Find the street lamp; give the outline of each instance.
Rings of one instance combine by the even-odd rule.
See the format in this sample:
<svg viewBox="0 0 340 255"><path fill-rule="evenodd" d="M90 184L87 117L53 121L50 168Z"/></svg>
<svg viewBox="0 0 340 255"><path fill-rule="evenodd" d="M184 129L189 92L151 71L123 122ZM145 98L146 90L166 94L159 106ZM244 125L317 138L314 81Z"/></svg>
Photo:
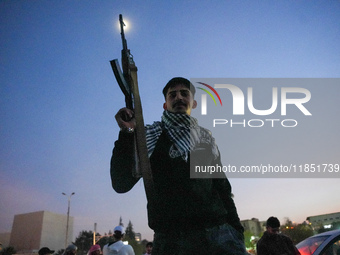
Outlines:
<svg viewBox="0 0 340 255"><path fill-rule="evenodd" d="M71 196L75 194L75 192L74 192L69 196L68 197L68 204L67 219L66 231L65 244L65 250L67 247L68 234L69 222L69 218L70 208L70 204ZM61 194L67 196L66 193L62 192L64 193Z"/></svg>

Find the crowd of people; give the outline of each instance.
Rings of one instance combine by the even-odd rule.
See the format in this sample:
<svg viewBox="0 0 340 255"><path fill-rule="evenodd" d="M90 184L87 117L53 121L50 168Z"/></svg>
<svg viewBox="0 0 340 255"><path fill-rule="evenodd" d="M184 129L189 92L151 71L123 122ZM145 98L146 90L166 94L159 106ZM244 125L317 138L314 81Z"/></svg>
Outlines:
<svg viewBox="0 0 340 255"><path fill-rule="evenodd" d="M125 234L125 230L123 226L115 226L113 234L114 241L110 242L103 246L103 249L101 249L100 245L96 244L91 246L87 254L88 255L136 255L131 245L123 243L123 241ZM77 246L71 243L64 251L63 255L77 255ZM54 255L55 251L48 248L48 247L44 247L39 250L38 255ZM145 253L139 255L152 255L153 242L147 242L145 249Z"/></svg>
<svg viewBox="0 0 340 255"><path fill-rule="evenodd" d="M256 255L301 255L297 249L290 238L284 234L280 233L280 222L277 218L272 216L266 222L266 230L262 236L259 240L256 245ZM97 244L91 246L87 254L88 255L135 255L133 247L123 241L125 234L125 230L123 226L115 226L113 233L113 241L108 243L103 246L103 249ZM64 251L63 255L77 255L77 246L71 243ZM48 247L44 247L39 250L38 255L52 255L56 252L48 248ZM153 248L153 242L147 242L145 248L145 253L140 255L151 255ZM227 253L221 251L220 253L212 253L222 255ZM204 253L197 253L202 255L206 253Z"/></svg>
<svg viewBox="0 0 340 255"><path fill-rule="evenodd" d="M77 253L78 248L77 247L75 244L71 244L67 246L63 253L63 255L76 255ZM47 247L42 247L38 252L39 255L53 255L55 252L55 250L52 250Z"/></svg>

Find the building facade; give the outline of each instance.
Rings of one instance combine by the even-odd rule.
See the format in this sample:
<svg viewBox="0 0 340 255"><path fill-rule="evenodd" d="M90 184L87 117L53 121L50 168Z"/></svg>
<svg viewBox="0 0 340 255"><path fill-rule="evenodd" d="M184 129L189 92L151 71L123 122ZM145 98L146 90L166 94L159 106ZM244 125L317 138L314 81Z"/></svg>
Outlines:
<svg viewBox="0 0 340 255"><path fill-rule="evenodd" d="M249 220L242 220L241 223L244 228L245 231L250 231L253 235L258 236L263 232L263 222L260 222L257 218L253 218Z"/></svg>
<svg viewBox="0 0 340 255"><path fill-rule="evenodd" d="M335 212L337 213L324 214L322 215L310 216L305 219L311 224L313 228L325 227L331 225L336 222L340 222L340 212Z"/></svg>
<svg viewBox="0 0 340 255"><path fill-rule="evenodd" d="M35 212L16 215L15 214L12 229L9 245L14 247L18 253L28 253L39 250L42 247L46 246L53 250L65 249L67 219L67 216L46 211ZM71 243L73 235L73 217L69 217L67 244Z"/></svg>

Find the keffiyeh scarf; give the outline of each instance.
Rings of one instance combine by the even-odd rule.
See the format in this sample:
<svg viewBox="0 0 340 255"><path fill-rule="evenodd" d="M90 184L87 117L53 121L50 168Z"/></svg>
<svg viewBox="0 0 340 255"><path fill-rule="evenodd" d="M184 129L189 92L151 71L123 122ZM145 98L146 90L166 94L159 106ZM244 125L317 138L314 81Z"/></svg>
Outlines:
<svg viewBox="0 0 340 255"><path fill-rule="evenodd" d="M206 129L199 126L196 119L186 114L182 114L174 113L168 111L164 111L162 116L161 121L154 122L152 125L148 125L145 127L146 131L146 139L149 157L151 156L154 150L159 137L164 129L166 131L174 145L173 149L177 150L179 155L186 161L191 150L199 143L209 143L212 147L212 151L215 157L217 157L219 153L213 137L212 136L210 131Z"/></svg>

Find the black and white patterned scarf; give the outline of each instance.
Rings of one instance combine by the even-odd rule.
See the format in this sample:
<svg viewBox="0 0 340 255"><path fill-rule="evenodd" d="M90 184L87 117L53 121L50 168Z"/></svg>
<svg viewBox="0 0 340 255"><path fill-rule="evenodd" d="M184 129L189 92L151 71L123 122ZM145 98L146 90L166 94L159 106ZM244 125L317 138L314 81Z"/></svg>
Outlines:
<svg viewBox="0 0 340 255"><path fill-rule="evenodd" d="M167 133L174 144L173 150L178 152L173 154L180 155L186 162L190 152L195 145L199 143L209 143L212 147L212 152L216 158L219 154L218 149L215 143L215 140L212 136L210 131L204 128L199 126L196 119L186 114L182 114L174 113L168 111L164 111L162 117L161 122L157 121L152 124L145 127L146 131L146 139L149 157L151 156L154 150L159 137L164 129Z"/></svg>

